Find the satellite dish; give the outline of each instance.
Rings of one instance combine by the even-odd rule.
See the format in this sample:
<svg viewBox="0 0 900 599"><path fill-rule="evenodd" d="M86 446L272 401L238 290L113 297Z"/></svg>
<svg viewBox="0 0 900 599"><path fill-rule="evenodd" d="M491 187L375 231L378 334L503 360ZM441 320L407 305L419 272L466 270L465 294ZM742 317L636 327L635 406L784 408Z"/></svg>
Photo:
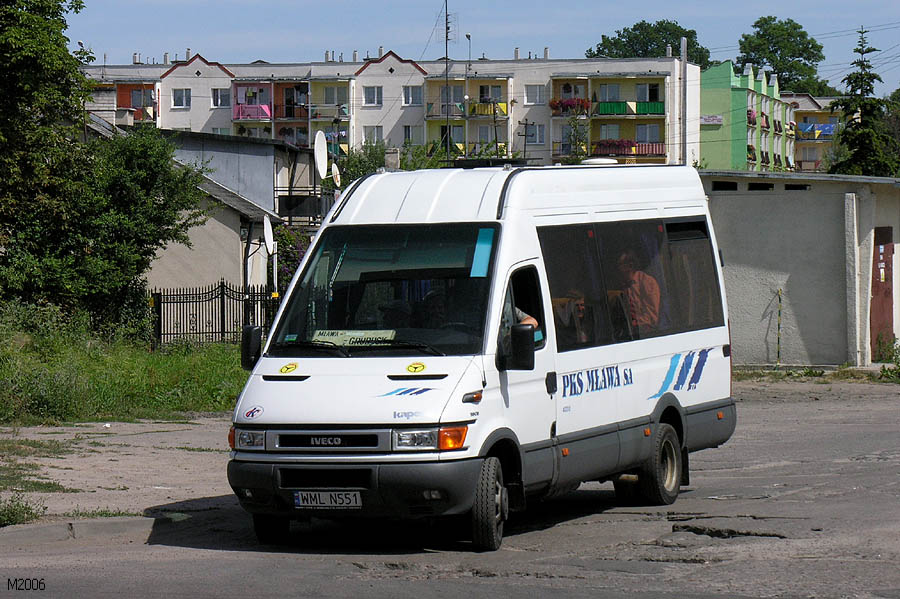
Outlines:
<svg viewBox="0 0 900 599"><path fill-rule="evenodd" d="M274 250L274 240L272 226L270 220L268 216L264 216L264 222L263 220L264 230L264 238L266 250L269 255L273 254Z"/></svg>
<svg viewBox="0 0 900 599"><path fill-rule="evenodd" d="M324 132L320 130L316 134L314 144L314 159L316 168L321 179L325 179L327 176L327 143Z"/></svg>
<svg viewBox="0 0 900 599"><path fill-rule="evenodd" d="M340 173L338 167L336 163L332 163L331 170L333 181L336 187L340 187L341 183Z"/></svg>

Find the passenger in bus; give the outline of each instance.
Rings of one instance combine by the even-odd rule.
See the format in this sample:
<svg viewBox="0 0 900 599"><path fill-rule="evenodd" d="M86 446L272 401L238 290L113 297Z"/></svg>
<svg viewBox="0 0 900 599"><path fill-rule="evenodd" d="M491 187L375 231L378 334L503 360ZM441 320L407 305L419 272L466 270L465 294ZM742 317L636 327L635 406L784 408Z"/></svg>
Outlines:
<svg viewBox="0 0 900 599"><path fill-rule="evenodd" d="M654 277L642 271L637 269L637 259L635 253L631 250L626 250L620 254L617 260L617 268L622 278L623 288L631 320L632 327L643 336L657 328L659 319L660 293L659 285Z"/></svg>
<svg viewBox="0 0 900 599"><path fill-rule="evenodd" d="M593 322L588 313L585 302L585 295L577 289L570 289L564 297L553 300L558 339L557 343L560 348L568 348L585 344L594 341Z"/></svg>

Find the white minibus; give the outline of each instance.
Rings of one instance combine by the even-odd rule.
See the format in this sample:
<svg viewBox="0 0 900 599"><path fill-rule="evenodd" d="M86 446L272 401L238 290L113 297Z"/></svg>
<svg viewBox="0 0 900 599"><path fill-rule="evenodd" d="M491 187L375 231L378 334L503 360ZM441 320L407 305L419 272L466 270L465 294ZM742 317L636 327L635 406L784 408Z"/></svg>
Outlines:
<svg viewBox="0 0 900 599"><path fill-rule="evenodd" d="M330 211L292 281L264 344L260 327L244 327L241 363L252 372L234 408L228 479L262 543L285 541L291 519L366 517L419 518L458 516L468 520L474 549L497 550L510 512L588 481L612 481L618 498L627 503L671 504L689 478L688 453L724 444L735 428L736 414L731 391L731 352L721 262L701 182L695 169L682 166L576 166L452 169L376 173L353 182Z"/></svg>

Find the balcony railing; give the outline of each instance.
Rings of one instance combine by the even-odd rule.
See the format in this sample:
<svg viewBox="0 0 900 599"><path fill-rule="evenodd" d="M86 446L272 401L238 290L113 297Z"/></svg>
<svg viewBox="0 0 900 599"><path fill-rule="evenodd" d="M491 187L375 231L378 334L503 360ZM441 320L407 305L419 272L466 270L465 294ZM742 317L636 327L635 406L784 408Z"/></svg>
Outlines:
<svg viewBox="0 0 900 599"><path fill-rule="evenodd" d="M272 116L272 110L270 105L266 104L253 105L247 104L237 104L233 106L233 120L271 120Z"/></svg>
<svg viewBox="0 0 900 599"><path fill-rule="evenodd" d="M455 117L461 117L465 115L465 107L463 103L440 104L436 103L426 103L426 117L435 117L439 116L444 117L448 116Z"/></svg>
<svg viewBox="0 0 900 599"><path fill-rule="evenodd" d="M480 102L469 105L469 114L475 116L483 116L492 117L496 115L505 117L508 116L508 104L505 102Z"/></svg>
<svg viewBox="0 0 900 599"><path fill-rule="evenodd" d="M295 105L275 104L275 119L296 119L305 120L309 118L309 109L304 105Z"/></svg>
<svg viewBox="0 0 900 599"><path fill-rule="evenodd" d="M314 104L309 106L310 118L315 119L320 119L349 118L349 104L331 105L318 105Z"/></svg>
<svg viewBox="0 0 900 599"><path fill-rule="evenodd" d="M633 140L623 139L614 139L609 140L601 140L593 144L591 150L592 156L665 156L666 152L665 143L659 142L637 142Z"/></svg>
<svg viewBox="0 0 900 599"><path fill-rule="evenodd" d="M637 115L660 115L665 114L665 102L657 101L640 102L636 102L635 111Z"/></svg>
<svg viewBox="0 0 900 599"><path fill-rule="evenodd" d="M591 109L591 102L583 98L567 98L563 99L555 98L550 100L549 105L553 116L587 115Z"/></svg>
<svg viewBox="0 0 900 599"><path fill-rule="evenodd" d="M832 123L828 124L804 123L797 124L798 135L798 139L803 140L832 140L835 133L840 130L840 125Z"/></svg>
<svg viewBox="0 0 900 599"><path fill-rule="evenodd" d="M555 156L569 156L573 154L573 146L570 142L554 141L552 143L552 154ZM587 155L587 144L581 144L581 153Z"/></svg>
<svg viewBox="0 0 900 599"><path fill-rule="evenodd" d="M605 101L594 103L592 113L596 115L623 115L628 114L628 106L627 102L621 101Z"/></svg>

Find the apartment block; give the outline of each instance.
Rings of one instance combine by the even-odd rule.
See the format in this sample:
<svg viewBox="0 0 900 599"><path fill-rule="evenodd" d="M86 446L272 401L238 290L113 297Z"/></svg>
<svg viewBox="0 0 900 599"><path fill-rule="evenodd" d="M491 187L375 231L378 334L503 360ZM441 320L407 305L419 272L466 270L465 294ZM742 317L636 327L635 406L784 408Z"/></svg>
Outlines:
<svg viewBox="0 0 900 599"><path fill-rule="evenodd" d="M737 74L730 60L703 71L701 78L701 113L699 123L701 146L701 167L719 170L773 171L794 170L794 151L796 132L794 126L794 106L782 99L777 79L774 74L767 77L764 71L755 72L751 65L747 65L742 74Z"/></svg>
<svg viewBox="0 0 900 599"><path fill-rule="evenodd" d="M781 98L793 106L796 123L795 155L797 170L825 172L827 166L826 159L832 151L842 124L841 111L832 112L831 105L837 97L816 97L803 93L784 93Z"/></svg>
<svg viewBox="0 0 900 599"><path fill-rule="evenodd" d="M497 59L413 61L379 48L376 56L360 59L356 51L349 62L327 51L323 62L275 64L259 61L248 64L219 64L196 54L176 63L88 66L83 70L100 88L116 90L116 123L126 125L149 121L162 128L280 140L306 148L322 130L333 153L340 154L368 142L383 142L389 147L420 144L430 152L443 148L456 156L515 155L533 164L546 164L572 157L612 157L626 163L694 163L700 158L700 68L674 57L638 59L551 59L547 48L542 56L521 57L517 48L512 59Z"/></svg>

